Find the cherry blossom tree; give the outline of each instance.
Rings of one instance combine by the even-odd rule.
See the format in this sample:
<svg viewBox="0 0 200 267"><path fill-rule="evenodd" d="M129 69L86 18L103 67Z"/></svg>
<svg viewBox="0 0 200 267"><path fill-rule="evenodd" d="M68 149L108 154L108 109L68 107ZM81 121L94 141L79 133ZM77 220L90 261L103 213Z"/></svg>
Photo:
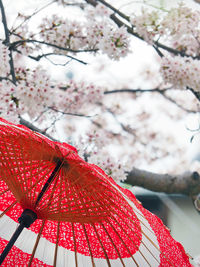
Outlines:
<svg viewBox="0 0 200 267"><path fill-rule="evenodd" d="M20 123L53 139L62 140L78 147L79 152L87 161L97 164L109 175L118 181L124 181L129 184L141 186L154 191L170 193L179 193L192 196L198 209L200 186L200 168L198 162L191 164L186 156L184 144L178 140L182 133L176 134L176 127L181 120L187 128L186 117L198 121L200 94L200 25L199 20L200 14L198 0L194 9L180 2L176 7L168 8L146 4L149 1L132 2L125 5L123 1L83 0L70 0L39 1L28 13L23 13L19 10L10 12L11 7L4 1L0 0L1 17L0 62L0 116L15 123ZM105 79L92 79L95 71L95 78L108 71L107 64L120 64L134 53L134 44L139 41L147 48L152 59L152 66L143 65L140 73L134 74L131 81L111 81L112 77ZM59 78L55 74L62 65L64 74L68 70L68 78ZM71 64L75 64L75 73L81 72L85 68L88 72L83 75L73 75L70 71ZM195 129L186 129L193 137L199 133L199 126ZM130 62L127 71L134 67L135 62ZM153 172L154 166L157 173ZM91 68L95 69L91 74ZM165 123L165 117L169 123ZM50 71L52 65L54 70Z"/></svg>

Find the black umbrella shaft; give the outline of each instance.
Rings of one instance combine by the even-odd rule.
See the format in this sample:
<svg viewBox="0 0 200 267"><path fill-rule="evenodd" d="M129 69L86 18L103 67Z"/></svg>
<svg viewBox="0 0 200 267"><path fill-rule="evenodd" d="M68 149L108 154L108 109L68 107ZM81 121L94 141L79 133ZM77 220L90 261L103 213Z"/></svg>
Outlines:
<svg viewBox="0 0 200 267"><path fill-rule="evenodd" d="M0 256L0 266L11 249L17 239L24 228L26 226L22 223L21 223L16 230L10 240L6 247L4 249L1 255Z"/></svg>
<svg viewBox="0 0 200 267"><path fill-rule="evenodd" d="M59 159L55 168L46 182L43 187L37 198L35 204L35 208L39 202L50 185L56 176L61 167L63 163L64 162L60 160Z"/></svg>
<svg viewBox="0 0 200 267"><path fill-rule="evenodd" d="M9 252L12 248L15 242L21 233L24 228L24 227L29 228L32 223L37 219L37 214L33 211L29 209L25 209L22 213L18 220L20 224L19 225L15 231L7 245L4 249L1 255L0 256L0 265L2 264L5 258L8 254Z"/></svg>

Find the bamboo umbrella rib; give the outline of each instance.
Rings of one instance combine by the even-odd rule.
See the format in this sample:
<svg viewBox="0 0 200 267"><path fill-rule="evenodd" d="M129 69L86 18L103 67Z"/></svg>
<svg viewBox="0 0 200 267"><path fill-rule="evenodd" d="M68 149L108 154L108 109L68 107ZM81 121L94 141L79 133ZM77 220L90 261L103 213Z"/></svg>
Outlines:
<svg viewBox="0 0 200 267"><path fill-rule="evenodd" d="M8 187L7 189L1 192L0 195L1 196L5 194L6 192L10 191Z"/></svg>
<svg viewBox="0 0 200 267"><path fill-rule="evenodd" d="M120 260L123 266L125 267L125 265L122 259L118 249L117 248L113 240L107 230L103 224L99 222L99 226L100 224L102 226L104 230L111 242L116 252L117 253Z"/></svg>
<svg viewBox="0 0 200 267"><path fill-rule="evenodd" d="M141 255L145 258L145 257L142 252L141 252L139 247L141 246L136 245L134 241L132 239L124 229L121 225L116 219L114 216L110 215L110 218L107 219L109 219L112 218L118 225L121 229L126 235L128 238L138 250ZM154 259L159 263L158 259L154 256L154 255L148 248L145 243L141 240L141 242L145 247ZM140 239L140 238L137 233L133 231L131 227L128 224L127 226L134 235L139 239Z"/></svg>
<svg viewBox="0 0 200 267"><path fill-rule="evenodd" d="M141 228L142 235L143 234L150 242L158 251L158 253L159 251L161 255L162 254L171 265L174 266L168 258L158 247L148 236ZM140 231L140 229L136 223L128 217L126 218L130 220L128 221L131 221ZM142 242L145 247L149 250L145 244L145 243ZM130 226L128 224L127 225L130 229ZM120 216L120 214L117 215ZM123 221L123 216L122 219Z"/></svg>
<svg viewBox="0 0 200 267"><path fill-rule="evenodd" d="M44 227L45 221L44 219L42 222L42 224L36 240L32 253L28 264L28 267L30 267L34 257L37 247L39 243L40 238Z"/></svg>
<svg viewBox="0 0 200 267"><path fill-rule="evenodd" d="M116 190L117 193L121 192L119 193L121 193L123 197L120 198L124 200L126 200L132 210L134 210L134 212L138 214L146 220L144 215L140 212L138 211L128 203L127 198L127 197L120 189L119 190L117 186L112 183L112 182L108 180L108 182L112 187L112 188ZM103 177L105 176L97 170L96 170L101 177L105 178L107 177ZM150 229L145 225L144 225L148 230L154 234L151 229ZM123 200L121 204L124 208ZM141 223L143 224L142 220ZM130 198L129 200L131 201Z"/></svg>
<svg viewBox="0 0 200 267"><path fill-rule="evenodd" d="M138 231L139 229L142 233L150 242L159 252L160 253L166 258L169 263L173 266L170 261L165 255L162 251L161 253L160 247L159 249L156 244L147 236L147 233L146 235L142 229L140 229L140 228L128 215L121 210L120 210L118 206L117 207L115 203L113 203L113 202L110 198L109 201L111 201L113 205L115 205L118 210L118 211L122 212L124 216L138 228ZM142 242L145 247L147 246ZM121 217L119 213L118 212L118 216L120 216ZM128 225L127 225L128 227L130 226ZM122 219L123 221L123 218Z"/></svg>
<svg viewBox="0 0 200 267"><path fill-rule="evenodd" d="M13 206L17 204L17 201L14 201L13 203L0 214L0 218L8 212Z"/></svg>
<svg viewBox="0 0 200 267"><path fill-rule="evenodd" d="M109 258L105 249L100 238L97 230L96 229L95 224L91 224L93 227L96 234L98 240L104 253L108 266L109 267L111 267L111 262L110 264Z"/></svg>
<svg viewBox="0 0 200 267"><path fill-rule="evenodd" d="M90 254L92 265L94 267L95 267L94 260L92 253L91 247L88 236L86 229L84 224L82 224L82 228L83 227L87 242Z"/></svg>
<svg viewBox="0 0 200 267"><path fill-rule="evenodd" d="M132 210L137 214L139 214L146 222L146 220L145 216L141 213L140 213L127 202L127 204L128 204L130 208L129 209L130 214ZM140 222L147 230L153 234L155 233L147 226L145 225L147 224L142 223L144 222L140 220ZM122 212L123 212L118 206L117 207L115 203L112 199L108 199L112 202L112 204L116 206L116 208ZM127 206L124 205L123 202L124 201L120 202L120 206L125 208L127 211ZM123 200L123 198L120 199Z"/></svg>
<svg viewBox="0 0 200 267"><path fill-rule="evenodd" d="M72 227L73 239L74 244L74 248L75 262L76 267L78 267L77 254L76 239L75 234L74 225L75 224L71 223Z"/></svg>
<svg viewBox="0 0 200 267"><path fill-rule="evenodd" d="M114 231L121 241L126 248L131 257L137 266L139 267L139 266L133 256L129 249L123 240L120 236L118 232L116 231L115 226L114 228L112 224L109 220L109 217L107 223L108 221L110 225ZM140 253L149 266L151 266L147 260L142 253Z"/></svg>
<svg viewBox="0 0 200 267"><path fill-rule="evenodd" d="M60 226L60 222L58 222L57 226L56 241L55 250L54 255L54 259L53 266L56 267L57 258L58 246L59 238Z"/></svg>
<svg viewBox="0 0 200 267"><path fill-rule="evenodd" d="M82 226L84 230L85 236L87 241L88 247L90 254L92 265L94 267L95 267L94 261L91 248L89 240L86 229L84 224L82 224ZM83 207L85 205L83 199L82 201L82 197L81 200ZM74 192L75 192L75 188L73 187Z"/></svg>

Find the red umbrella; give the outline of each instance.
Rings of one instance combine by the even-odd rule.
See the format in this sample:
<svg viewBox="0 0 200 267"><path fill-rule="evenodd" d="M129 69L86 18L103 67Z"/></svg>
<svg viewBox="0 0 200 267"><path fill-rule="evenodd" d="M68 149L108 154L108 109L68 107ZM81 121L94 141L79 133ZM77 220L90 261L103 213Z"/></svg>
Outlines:
<svg viewBox="0 0 200 267"><path fill-rule="evenodd" d="M0 208L2 212L0 216L0 262L4 266L49 266L68 267L111 266L191 266L182 246L172 238L160 219L146 210L142 206L130 191L121 188L97 166L86 162L79 157L75 148L65 143L54 142L45 137L22 126L13 124L0 118Z"/></svg>

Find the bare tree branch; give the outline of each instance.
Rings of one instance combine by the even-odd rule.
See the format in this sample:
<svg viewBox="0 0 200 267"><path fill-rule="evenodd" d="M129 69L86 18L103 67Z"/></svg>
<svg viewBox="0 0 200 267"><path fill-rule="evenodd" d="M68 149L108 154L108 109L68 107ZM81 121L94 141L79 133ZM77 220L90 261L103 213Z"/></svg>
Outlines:
<svg viewBox="0 0 200 267"><path fill-rule="evenodd" d="M72 56L60 54L52 53L45 53L47 54L37 55L39 56L34 56L28 55L28 57L36 61L40 61L43 58L49 59L46 57L51 56L62 56L67 57L72 60L74 60L85 65L87 65L87 63L86 62L76 58ZM62 64L55 64L57 65L61 65L64 66L69 62ZM19 52L20 54L20 51L16 51ZM55 65L54 63L53 64Z"/></svg>
<svg viewBox="0 0 200 267"><path fill-rule="evenodd" d="M186 172L180 175L161 174L149 172L135 168L133 168L131 172L127 174L127 179L125 182L131 185L136 186L140 186L147 189L158 192L164 192L170 194L183 194L191 196L196 195L200 192L200 177L199 173L195 172Z"/></svg>
<svg viewBox="0 0 200 267"><path fill-rule="evenodd" d="M57 48L57 49L69 52L75 53L92 52L96 52L99 50L97 49L89 49L75 50L68 48L62 47L55 44L50 43L43 41L31 39L27 39L23 40L19 40L14 42L10 44L10 49L14 49L20 45L27 43L37 43L52 47Z"/></svg>
<svg viewBox="0 0 200 267"><path fill-rule="evenodd" d="M138 93L151 92L155 92L162 93L172 88L166 88L162 89L158 88L148 89L139 89L141 88L135 89L130 89L122 88L124 89L119 89L106 91L104 92L105 96L106 94L121 93Z"/></svg>
<svg viewBox="0 0 200 267"><path fill-rule="evenodd" d="M26 120L21 117L20 118L20 124L24 125L25 126L33 131L40 133L44 135L54 141L58 141L51 136L47 134L45 130L44 131L40 129L34 125L30 122Z"/></svg>
<svg viewBox="0 0 200 267"><path fill-rule="evenodd" d="M158 93L164 97L166 99L177 106L179 108L185 111L185 112L192 113L196 113L200 111L198 110L188 109L184 107L178 103L172 98L166 94L167 91L172 89L170 86L169 88L159 89L161 88L144 89L139 89L141 88L135 89L130 89L126 88L113 90L105 91L104 94L107 95L117 93L134 93L132 94L141 93L139 94L146 93ZM190 89L193 93L194 94L194 91L191 89ZM195 95L199 101L200 100L196 95ZM198 94L196 91L195 93ZM200 93L199 96L200 98Z"/></svg>
<svg viewBox="0 0 200 267"><path fill-rule="evenodd" d="M7 46L9 47L10 45L10 35L9 30L7 25L7 21L4 8L2 0L0 0L0 6L2 18L2 22L4 27L5 39L3 43ZM10 73L12 77L12 81L15 85L16 83L16 79L14 66L12 54L12 50L10 49L9 57L10 57L9 63L10 65Z"/></svg>
<svg viewBox="0 0 200 267"><path fill-rule="evenodd" d="M53 107L48 107L49 109L62 114L65 115L75 116L79 117L90 118L94 116L85 115L80 113L72 113L59 110Z"/></svg>

